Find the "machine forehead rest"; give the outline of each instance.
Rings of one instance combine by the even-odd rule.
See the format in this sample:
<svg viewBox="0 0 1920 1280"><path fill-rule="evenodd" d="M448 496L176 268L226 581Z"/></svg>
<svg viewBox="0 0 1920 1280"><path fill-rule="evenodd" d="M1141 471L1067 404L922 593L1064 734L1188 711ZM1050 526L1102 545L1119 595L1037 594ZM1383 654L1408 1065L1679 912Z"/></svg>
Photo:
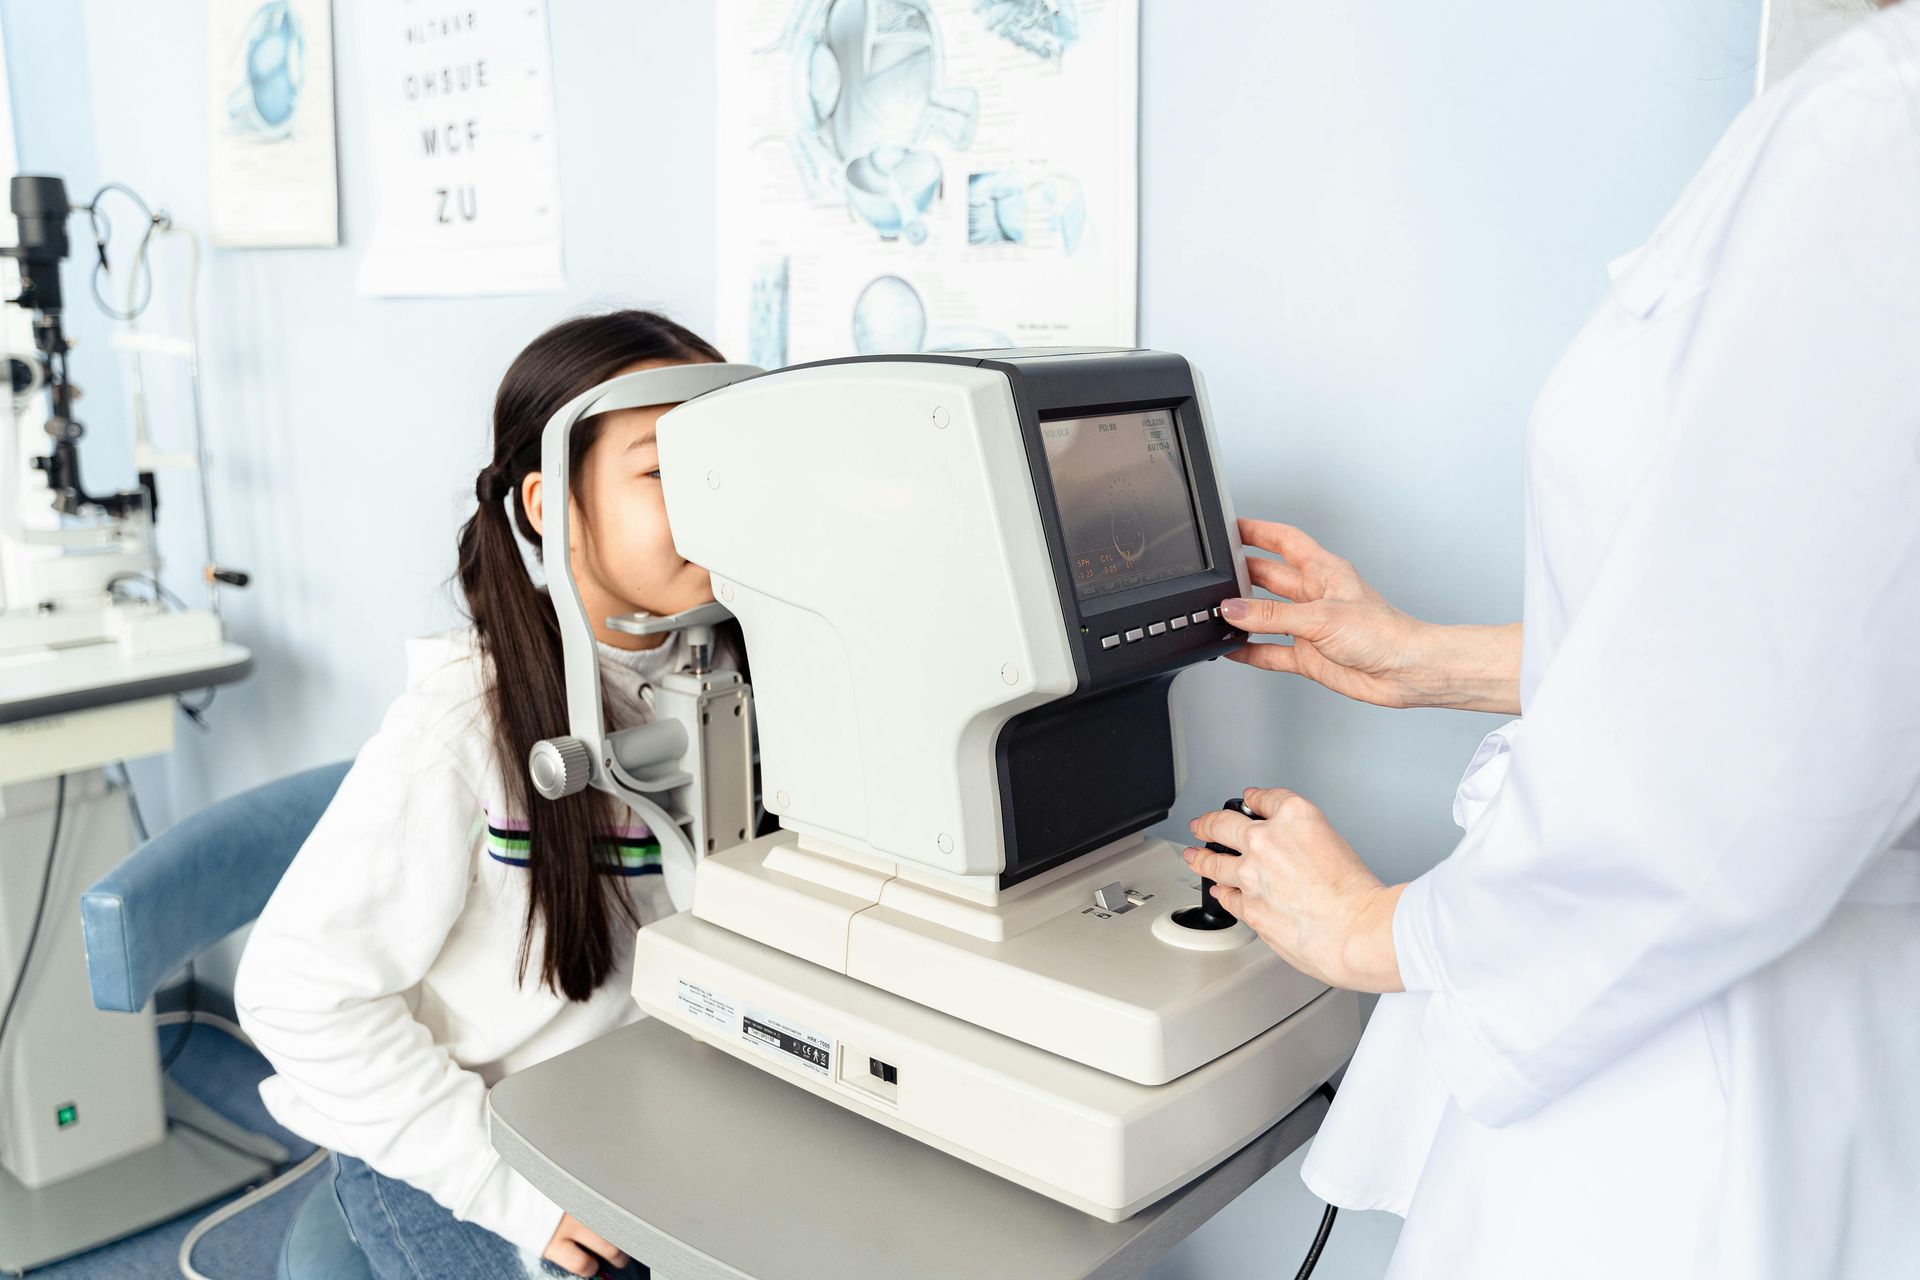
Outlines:
<svg viewBox="0 0 1920 1280"><path fill-rule="evenodd" d="M604 413L664 404L676 404L763 373L760 367L748 364L707 362L640 370L614 378L603 384L603 391L583 409L577 420L583 420Z"/></svg>

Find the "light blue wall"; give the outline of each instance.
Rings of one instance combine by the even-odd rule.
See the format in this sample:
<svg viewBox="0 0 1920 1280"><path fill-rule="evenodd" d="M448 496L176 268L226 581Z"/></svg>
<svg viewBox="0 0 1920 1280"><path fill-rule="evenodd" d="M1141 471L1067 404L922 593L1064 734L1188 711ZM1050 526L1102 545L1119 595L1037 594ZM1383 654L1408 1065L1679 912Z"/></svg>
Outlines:
<svg viewBox="0 0 1920 1280"><path fill-rule="evenodd" d="M1603 264L1641 239L1749 93L1760 0L1451 0L1143 0L1141 338L1203 364L1241 511L1304 523L1409 610L1442 620L1512 619L1519 605L1521 433L1533 392L1603 286ZM260 575L230 609L234 632L260 654L260 675L216 704L212 736L186 735L170 766L143 771L177 811L308 763L351 754L401 683L400 637L449 623L453 532L484 449L490 390L512 352L546 322L593 301L662 304L699 329L713 322L711 31L706 5L689 0L558 0L552 5L570 294L470 302L370 301L353 294L351 273L368 224L353 3L335 6L344 249L216 254L205 285L209 400L225 555ZM1449 792L1485 723L1464 714L1379 712L1223 663L1186 677L1181 692L1193 762L1184 814L1254 783L1290 785L1317 799L1385 875L1412 876L1450 849ZM5 0L16 95L26 162L129 181L190 223L205 223L204 16L194 0L87 0L82 24L67 4ZM1298 1182L1296 1158L1154 1270L1155 1280L1222 1280L1290 1274L1318 1216ZM1393 1241L1394 1218L1344 1216L1319 1276L1379 1276ZM179 498L167 543L181 567L197 560L190 499Z"/></svg>

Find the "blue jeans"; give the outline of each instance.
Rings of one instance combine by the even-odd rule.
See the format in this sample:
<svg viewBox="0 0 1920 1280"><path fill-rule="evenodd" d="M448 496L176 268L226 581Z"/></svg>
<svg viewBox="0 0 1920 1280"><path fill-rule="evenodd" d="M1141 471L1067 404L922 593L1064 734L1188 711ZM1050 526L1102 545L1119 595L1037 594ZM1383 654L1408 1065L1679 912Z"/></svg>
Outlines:
<svg viewBox="0 0 1920 1280"><path fill-rule="evenodd" d="M543 1280L572 1274L520 1248L477 1224L460 1221L430 1196L407 1183L383 1176L355 1158L333 1155L333 1189L352 1233L377 1280ZM612 1280L647 1280L647 1269L637 1264L601 1272Z"/></svg>

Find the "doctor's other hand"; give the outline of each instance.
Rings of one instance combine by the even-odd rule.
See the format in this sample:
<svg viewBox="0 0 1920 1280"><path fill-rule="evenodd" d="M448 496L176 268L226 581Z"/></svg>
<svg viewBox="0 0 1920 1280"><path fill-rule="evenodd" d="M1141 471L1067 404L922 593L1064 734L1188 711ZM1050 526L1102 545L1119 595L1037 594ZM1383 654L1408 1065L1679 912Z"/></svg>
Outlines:
<svg viewBox="0 0 1920 1280"><path fill-rule="evenodd" d="M617 1269L626 1266L629 1256L569 1214L564 1214L542 1256L548 1261L574 1275L585 1277L600 1276L607 1264Z"/></svg>
<svg viewBox="0 0 1920 1280"><path fill-rule="evenodd" d="M1229 657L1250 666L1300 675L1357 701L1393 708L1437 707L1519 714L1520 626L1449 626L1423 622L1394 607L1349 564L1291 525L1242 518L1238 529L1246 547L1276 554L1279 558L1247 557L1250 583L1284 599L1235 599L1222 602L1221 618L1254 636L1291 636L1292 644L1249 644Z"/></svg>
<svg viewBox="0 0 1920 1280"><path fill-rule="evenodd" d="M1379 993L1403 990L1392 932L1393 912L1404 886L1383 886L1315 805L1288 789L1247 789L1243 799L1256 818L1223 809L1211 812L1189 824L1195 838L1240 851L1240 857L1189 847L1182 854L1191 870L1216 882L1214 892L1227 910L1255 931L1283 960L1308 975L1339 989Z"/></svg>

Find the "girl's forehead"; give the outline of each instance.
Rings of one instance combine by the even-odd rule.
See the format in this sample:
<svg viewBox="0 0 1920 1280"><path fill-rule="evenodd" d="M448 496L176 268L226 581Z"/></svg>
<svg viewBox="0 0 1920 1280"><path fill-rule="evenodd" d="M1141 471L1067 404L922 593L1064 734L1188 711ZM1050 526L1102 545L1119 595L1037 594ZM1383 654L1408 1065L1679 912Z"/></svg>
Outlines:
<svg viewBox="0 0 1920 1280"><path fill-rule="evenodd" d="M631 409L617 410L604 415L601 439L625 448L635 444L652 441L655 437L659 419L674 405L660 405Z"/></svg>

